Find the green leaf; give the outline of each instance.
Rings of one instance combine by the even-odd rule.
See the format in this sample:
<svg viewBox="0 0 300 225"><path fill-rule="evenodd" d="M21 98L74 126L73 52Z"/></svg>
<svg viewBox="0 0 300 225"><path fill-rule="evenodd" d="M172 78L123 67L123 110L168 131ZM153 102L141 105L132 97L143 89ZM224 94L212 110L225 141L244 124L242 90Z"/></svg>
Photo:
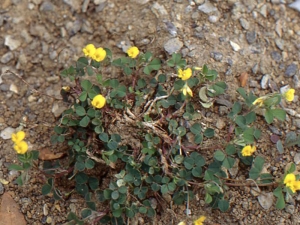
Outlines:
<svg viewBox="0 0 300 225"><path fill-rule="evenodd" d="M111 150L116 150L118 146L118 143L112 140L111 140L107 143L107 147Z"/></svg>
<svg viewBox="0 0 300 225"><path fill-rule="evenodd" d="M94 74L94 71L92 67L91 66L87 66L86 70L88 75L91 76Z"/></svg>
<svg viewBox="0 0 300 225"><path fill-rule="evenodd" d="M84 107L80 106L76 106L75 109L76 114L79 116L85 116L86 115L86 111Z"/></svg>
<svg viewBox="0 0 300 225"><path fill-rule="evenodd" d="M221 81L222 82L218 82L213 85L209 87L208 92L208 94L212 97L214 97L220 95L224 93L226 88L227 88L227 86L225 82Z"/></svg>
<svg viewBox="0 0 300 225"><path fill-rule="evenodd" d="M81 211L81 215L82 219L84 219L88 217L92 214L92 210L90 209L86 209L88 208L84 209Z"/></svg>
<svg viewBox="0 0 300 225"><path fill-rule="evenodd" d="M190 127L190 131L194 134L196 135L201 133L201 125L199 123L195 123Z"/></svg>
<svg viewBox="0 0 300 225"><path fill-rule="evenodd" d="M176 130L176 132L174 132L175 134L181 137L185 135L186 133L186 128L182 126L179 126Z"/></svg>
<svg viewBox="0 0 300 225"><path fill-rule="evenodd" d="M89 177L88 182L89 185L92 190L95 190L99 188L99 180L95 177Z"/></svg>
<svg viewBox="0 0 300 225"><path fill-rule="evenodd" d="M122 215L122 209L113 210L112 213L114 217L120 217ZM117 223L117 224L121 224L121 223ZM123 224L123 223L122 224Z"/></svg>
<svg viewBox="0 0 300 225"><path fill-rule="evenodd" d="M213 200L211 195L207 193L205 195L205 203L208 204L212 202L212 200Z"/></svg>
<svg viewBox="0 0 300 225"><path fill-rule="evenodd" d="M75 164L75 168L79 171L84 171L85 170L85 166L84 162L80 162L78 160Z"/></svg>
<svg viewBox="0 0 300 225"><path fill-rule="evenodd" d="M235 159L231 157L226 157L223 162L223 164L222 164L225 168L230 169L234 166L235 162Z"/></svg>
<svg viewBox="0 0 300 225"><path fill-rule="evenodd" d="M276 147L279 153L282 154L284 153L284 148L282 143L281 140L278 140L276 143Z"/></svg>
<svg viewBox="0 0 300 225"><path fill-rule="evenodd" d="M195 162L193 158L189 157L186 157L184 160L184 164L185 168L189 170L193 168Z"/></svg>
<svg viewBox="0 0 300 225"><path fill-rule="evenodd" d="M174 83L174 89L177 90L181 90L185 84L185 82L184 81L180 79L181 80L176 80Z"/></svg>
<svg viewBox="0 0 300 225"><path fill-rule="evenodd" d="M92 118L95 117L96 111L95 109L91 108L89 110L88 108L87 115Z"/></svg>
<svg viewBox="0 0 300 225"><path fill-rule="evenodd" d="M247 126L248 125L252 123L256 120L256 116L255 112L252 111L245 116Z"/></svg>
<svg viewBox="0 0 300 225"><path fill-rule="evenodd" d="M251 126L251 128L246 128L243 133L243 137L246 144L252 144L254 141L254 137L253 132L254 134L254 130Z"/></svg>
<svg viewBox="0 0 300 225"><path fill-rule="evenodd" d="M89 60L85 57L80 57L77 61L76 65L78 69L81 69L85 67L89 64L88 61Z"/></svg>
<svg viewBox="0 0 300 225"><path fill-rule="evenodd" d="M258 140L261 136L261 131L259 129L255 129L253 133L254 137Z"/></svg>
<svg viewBox="0 0 300 225"><path fill-rule="evenodd" d="M111 194L111 198L115 200L119 198L120 195L118 191L116 190L117 191L113 191Z"/></svg>
<svg viewBox="0 0 300 225"><path fill-rule="evenodd" d="M214 129L210 128L207 128L204 132L204 136L208 138L210 138L214 136Z"/></svg>
<svg viewBox="0 0 300 225"><path fill-rule="evenodd" d="M270 124L273 122L274 118L273 114L271 109L266 109L264 116L267 123Z"/></svg>
<svg viewBox="0 0 300 225"><path fill-rule="evenodd" d="M203 140L203 138L202 134L196 134L194 140L195 144L201 144Z"/></svg>
<svg viewBox="0 0 300 225"><path fill-rule="evenodd" d="M232 111L234 115L235 115L241 112L242 108L242 106L239 102L235 102L232 108L232 109L231 113Z"/></svg>
<svg viewBox="0 0 300 225"><path fill-rule="evenodd" d="M168 77L164 74L160 74L158 77L158 82L163 83L165 83L167 78Z"/></svg>
<svg viewBox="0 0 300 225"><path fill-rule="evenodd" d="M225 149L227 155L232 155L236 153L236 149L234 145L232 144L228 144Z"/></svg>
<svg viewBox="0 0 300 225"><path fill-rule="evenodd" d="M148 75L154 70L159 70L161 66L161 62L160 59L156 58L154 59L144 68L143 72Z"/></svg>
<svg viewBox="0 0 300 225"><path fill-rule="evenodd" d="M23 169L23 167L19 165L15 164L10 164L8 168L9 170L22 171Z"/></svg>
<svg viewBox="0 0 300 225"><path fill-rule="evenodd" d="M139 212L143 214L146 214L147 212L147 208L142 206L142 207L139 208Z"/></svg>
<svg viewBox="0 0 300 225"><path fill-rule="evenodd" d="M42 194L45 195L49 194L51 192L52 188L52 186L48 184L44 184L42 187Z"/></svg>
<svg viewBox="0 0 300 225"><path fill-rule="evenodd" d="M238 115L235 120L235 122L237 125L243 129L246 127L246 118L244 116L240 115Z"/></svg>
<svg viewBox="0 0 300 225"><path fill-rule="evenodd" d="M254 167L255 167L260 170L264 169L263 168L264 162L265 162L264 158L260 157L262 156L257 156L254 161L253 163Z"/></svg>
<svg viewBox="0 0 300 225"><path fill-rule="evenodd" d="M219 161L223 161L225 159L225 155L221 150L217 150L214 154L214 158Z"/></svg>
<svg viewBox="0 0 300 225"><path fill-rule="evenodd" d="M285 110L281 109L271 109L271 111L274 117L281 121L285 121L286 117L286 113Z"/></svg>
<svg viewBox="0 0 300 225"><path fill-rule="evenodd" d="M93 86L93 84L88 80L82 80L81 82L81 86L83 89L84 90L88 92L90 91L90 90Z"/></svg>
<svg viewBox="0 0 300 225"><path fill-rule="evenodd" d="M75 176L75 180L77 184L83 184L87 182L89 177L85 173L81 172L77 173Z"/></svg>
<svg viewBox="0 0 300 225"><path fill-rule="evenodd" d="M269 173L263 173L260 175L260 179L261 183L272 183L273 181L273 176Z"/></svg>
<svg viewBox="0 0 300 225"><path fill-rule="evenodd" d="M296 169L296 165L293 163L292 162L290 166L287 170L286 173L288 174L289 173L293 173Z"/></svg>
<svg viewBox="0 0 300 225"><path fill-rule="evenodd" d="M202 169L201 166L198 166L192 169L192 175L195 177L201 177L202 173Z"/></svg>
<svg viewBox="0 0 300 225"><path fill-rule="evenodd" d="M278 209L283 209L285 207L285 203L284 196L282 192L282 188L281 187L277 187L273 192L273 193L277 198L276 205L274 206Z"/></svg>
<svg viewBox="0 0 300 225"><path fill-rule="evenodd" d="M99 134L99 139L104 142L108 142L109 141L109 137L107 133L103 133Z"/></svg>
<svg viewBox="0 0 300 225"><path fill-rule="evenodd" d="M90 158L86 160L85 163L85 168L89 169L93 169L95 165L95 162L91 159Z"/></svg>
<svg viewBox="0 0 300 225"><path fill-rule="evenodd" d="M219 207L220 211L225 212L229 209L229 201L227 200L219 200L218 205L218 209Z"/></svg>
<svg viewBox="0 0 300 225"><path fill-rule="evenodd" d="M80 120L79 125L82 127L87 127L90 121L90 120L89 116L85 116Z"/></svg>

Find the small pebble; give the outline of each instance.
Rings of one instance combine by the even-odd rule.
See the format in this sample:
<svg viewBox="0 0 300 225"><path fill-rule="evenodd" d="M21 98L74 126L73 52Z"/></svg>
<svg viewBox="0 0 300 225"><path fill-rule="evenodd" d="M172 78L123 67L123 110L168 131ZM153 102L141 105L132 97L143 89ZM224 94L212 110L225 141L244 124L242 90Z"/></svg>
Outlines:
<svg viewBox="0 0 300 225"><path fill-rule="evenodd" d="M4 139L4 140L11 139L12 134L15 132L15 129L11 127L7 127L1 131L0 136L0 137Z"/></svg>
<svg viewBox="0 0 300 225"><path fill-rule="evenodd" d="M233 50L235 51L239 51L241 48L238 44L232 41L230 41L230 44Z"/></svg>
<svg viewBox="0 0 300 225"><path fill-rule="evenodd" d="M285 76L290 77L296 74L297 70L298 70L298 66L296 64L292 63L293 64L288 65L285 71Z"/></svg>
<svg viewBox="0 0 300 225"><path fill-rule="evenodd" d="M170 55L174 53L179 51L183 46L183 42L181 41L177 38L171 38L173 39L169 39L164 45L165 52L166 50Z"/></svg>

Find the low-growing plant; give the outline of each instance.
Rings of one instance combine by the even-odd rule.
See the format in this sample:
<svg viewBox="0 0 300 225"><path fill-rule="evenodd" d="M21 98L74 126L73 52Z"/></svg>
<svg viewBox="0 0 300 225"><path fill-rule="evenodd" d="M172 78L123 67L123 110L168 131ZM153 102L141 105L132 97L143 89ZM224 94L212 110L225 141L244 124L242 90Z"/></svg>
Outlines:
<svg viewBox="0 0 300 225"><path fill-rule="evenodd" d="M69 146L67 166L60 162L44 162L44 172L47 176L47 180L42 189L44 196L52 192L55 199L67 198L74 190L85 198L87 207L82 210L80 218L72 212L67 216L71 224L82 224L88 220L105 224L124 224L126 219L135 217L137 213L154 218L162 196L171 196L174 204L188 203L194 196L195 187L203 188L205 196L203 200L213 208L226 212L231 207L226 192L229 186L275 186L274 194L277 198L276 208L283 208L285 204L284 194L291 195L300 189L299 177L294 175L295 165L291 164L278 181L264 169L265 159L261 156L253 156L256 152L256 143L263 132L256 127L257 114L261 112L268 125L276 120L285 121L286 112L278 107L282 97L291 102L294 97L294 90L290 89L284 94L274 93L258 98L242 88L236 89L243 99L234 103L228 115L231 124L226 136L207 148L214 150L213 159L207 159L204 144L216 135L213 126L201 119L203 116L200 110L212 107L216 98L225 92L227 87L226 83L218 80L218 73L207 66L199 67L190 66L180 54L175 53L167 60L156 58L149 52L141 53L137 47L128 48L127 55L115 59L108 48L97 48L90 43L83 50L85 57L80 57L74 65L62 71L61 76L75 82L72 86L63 87L61 93L64 101L69 103L70 107L64 111L51 139L54 144L65 144ZM249 169L249 179L243 182L229 178L228 171L240 163L247 165ZM69 193L61 193L55 184L58 175L64 175L73 181L74 187ZM111 177L107 185L101 183L100 175L95 172L98 164ZM289 134L285 143L286 147L299 143L298 138L295 134ZM102 211L97 209L96 199L108 206ZM200 217L194 224L202 224L206 217ZM30 160L38 158L36 154L32 154ZM10 169L21 169L14 165Z"/></svg>
<svg viewBox="0 0 300 225"><path fill-rule="evenodd" d="M9 166L9 170L21 171L21 175L16 179L16 183L19 185L23 185L24 184L29 180L30 176L29 172L35 162L33 161L38 159L39 152L35 150L29 151L28 150L28 145L26 141L24 141L26 134L24 131L21 130L16 133L13 133L11 138L14 143L13 149L18 153L17 158L20 163L21 164L10 164Z"/></svg>

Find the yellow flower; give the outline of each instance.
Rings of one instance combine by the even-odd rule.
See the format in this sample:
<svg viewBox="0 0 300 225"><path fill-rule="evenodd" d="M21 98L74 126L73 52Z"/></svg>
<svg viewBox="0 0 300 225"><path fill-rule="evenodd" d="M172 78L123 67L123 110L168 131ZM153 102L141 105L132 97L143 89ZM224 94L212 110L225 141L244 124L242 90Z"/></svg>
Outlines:
<svg viewBox="0 0 300 225"><path fill-rule="evenodd" d="M177 224L178 225L185 225L187 224L183 221Z"/></svg>
<svg viewBox="0 0 300 225"><path fill-rule="evenodd" d="M286 100L291 102L292 100L293 102L294 98L295 89L289 89L288 91L283 94L283 96Z"/></svg>
<svg viewBox="0 0 300 225"><path fill-rule="evenodd" d="M24 141L19 141L21 142L15 143L14 147L15 151L19 154L25 154L27 152L28 148L28 144Z"/></svg>
<svg viewBox="0 0 300 225"><path fill-rule="evenodd" d="M293 185L289 186L286 187L290 188L290 189L294 194L296 191L295 186Z"/></svg>
<svg viewBox="0 0 300 225"><path fill-rule="evenodd" d="M92 57L94 54L96 50L95 46L92 44L88 44L84 49L83 47L83 51L85 55L85 56Z"/></svg>
<svg viewBox="0 0 300 225"><path fill-rule="evenodd" d="M261 98L258 98L251 104L255 105L259 105L260 108L262 106L264 102L263 98L259 97Z"/></svg>
<svg viewBox="0 0 300 225"><path fill-rule="evenodd" d="M300 181L295 181L293 184L293 185L295 189L296 190L300 190Z"/></svg>
<svg viewBox="0 0 300 225"><path fill-rule="evenodd" d="M194 225L203 225L203 223L206 218L205 216L202 216L200 217L196 220L194 221Z"/></svg>
<svg viewBox="0 0 300 225"><path fill-rule="evenodd" d="M102 48L97 48L94 53L95 54L91 55L91 58L96 61L99 62L103 61L105 59L106 55L106 51Z"/></svg>
<svg viewBox="0 0 300 225"><path fill-rule="evenodd" d="M13 133L11 139L12 137L12 141L15 143L18 143L22 141L25 137L25 132L23 131L18 131L17 133Z"/></svg>
<svg viewBox="0 0 300 225"><path fill-rule="evenodd" d="M93 107L101 109L99 108L103 108L106 102L106 100L104 96L100 94L98 95L96 95L93 99L91 103Z"/></svg>
<svg viewBox="0 0 300 225"><path fill-rule="evenodd" d="M137 57L139 53L139 49L138 48L134 46L135 47L132 47L128 48L127 53L130 58L136 58Z"/></svg>
<svg viewBox="0 0 300 225"><path fill-rule="evenodd" d="M241 154L242 152L242 156L250 156L256 151L256 147L255 146L251 147L252 146L248 145L243 148Z"/></svg>
<svg viewBox="0 0 300 225"><path fill-rule="evenodd" d="M178 72L178 77L182 79L183 80L187 80L192 76L192 72L191 68L187 68L186 70L179 69Z"/></svg>
<svg viewBox="0 0 300 225"><path fill-rule="evenodd" d="M293 184L296 180L296 176L292 173L288 174L287 174L284 179L284 184L289 187L292 186L293 186Z"/></svg>
<svg viewBox="0 0 300 225"><path fill-rule="evenodd" d="M185 84L181 90L184 96L185 95L186 97L187 94L191 96L192 97L193 97L193 93L189 86L186 84Z"/></svg>

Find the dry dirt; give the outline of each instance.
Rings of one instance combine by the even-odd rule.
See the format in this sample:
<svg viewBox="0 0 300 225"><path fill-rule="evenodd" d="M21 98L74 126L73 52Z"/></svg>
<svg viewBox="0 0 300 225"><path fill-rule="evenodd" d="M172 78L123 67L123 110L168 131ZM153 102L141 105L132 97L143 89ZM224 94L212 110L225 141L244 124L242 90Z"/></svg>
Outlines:
<svg viewBox="0 0 300 225"><path fill-rule="evenodd" d="M210 0L212 9L207 11L198 9L206 1L162 0L157 1L136 0L0 0L0 66L2 75L7 70L13 71L21 76L24 81L11 74L1 76L0 93L0 131L8 127L16 128L22 125L27 133L27 139L32 149L51 148L50 137L54 125L57 121L56 115L67 106L60 99L60 88L68 82L60 78L60 71L82 55L82 47L89 43L110 48L114 54L122 54L122 48L132 45L138 46L141 51L150 51L163 59L170 57L164 48L167 41L174 38L178 39L179 50L186 58L189 64L199 66L206 64L218 71L221 80L226 81L229 87L226 93L227 99L232 103L237 99L236 88L240 85L238 77L245 71L250 75L245 89L252 90L257 96L276 91L287 84L299 91L299 75L300 21L299 12L288 7L290 0ZM247 187L230 188L228 195L230 202L230 210L226 213L222 213L217 210L212 210L204 204L202 189L196 190L196 199L189 203L191 214L188 218L185 214L186 206L168 208L159 214L153 221L139 216L129 224L176 224L184 219L190 223L201 214L207 217L206 224L300 224L299 203L300 195L284 210L276 210L273 205L269 210L263 209ZM50 197L41 196L42 181L37 175L38 167L27 185L19 188L13 181L17 175L7 170L7 166L17 159L12 147L11 140L0 138L1 149L0 154L0 178L7 180L9 184L0 186L0 193L11 192L28 224L62 224L66 222L66 214L71 211L78 213L85 206L81 197L73 194L68 201L55 201ZM259 155L265 156L270 172L275 176L281 173L286 164L293 161L299 148L286 149L284 154L279 154L269 139L273 127L263 126L264 138L257 145ZM220 136L225 135L229 123L224 112L229 110L223 106L217 105L210 110L202 110L208 121L207 125L217 129ZM299 131L300 121L294 115L288 115L288 119L283 123L275 123L284 133L290 130ZM295 110L298 114L298 96L295 101L285 107ZM225 126L223 130L216 127L217 121ZM246 179L245 174L238 174L237 179ZM40 94L31 93L35 88ZM212 152L204 153L212 158ZM272 189L265 188L266 193Z"/></svg>

